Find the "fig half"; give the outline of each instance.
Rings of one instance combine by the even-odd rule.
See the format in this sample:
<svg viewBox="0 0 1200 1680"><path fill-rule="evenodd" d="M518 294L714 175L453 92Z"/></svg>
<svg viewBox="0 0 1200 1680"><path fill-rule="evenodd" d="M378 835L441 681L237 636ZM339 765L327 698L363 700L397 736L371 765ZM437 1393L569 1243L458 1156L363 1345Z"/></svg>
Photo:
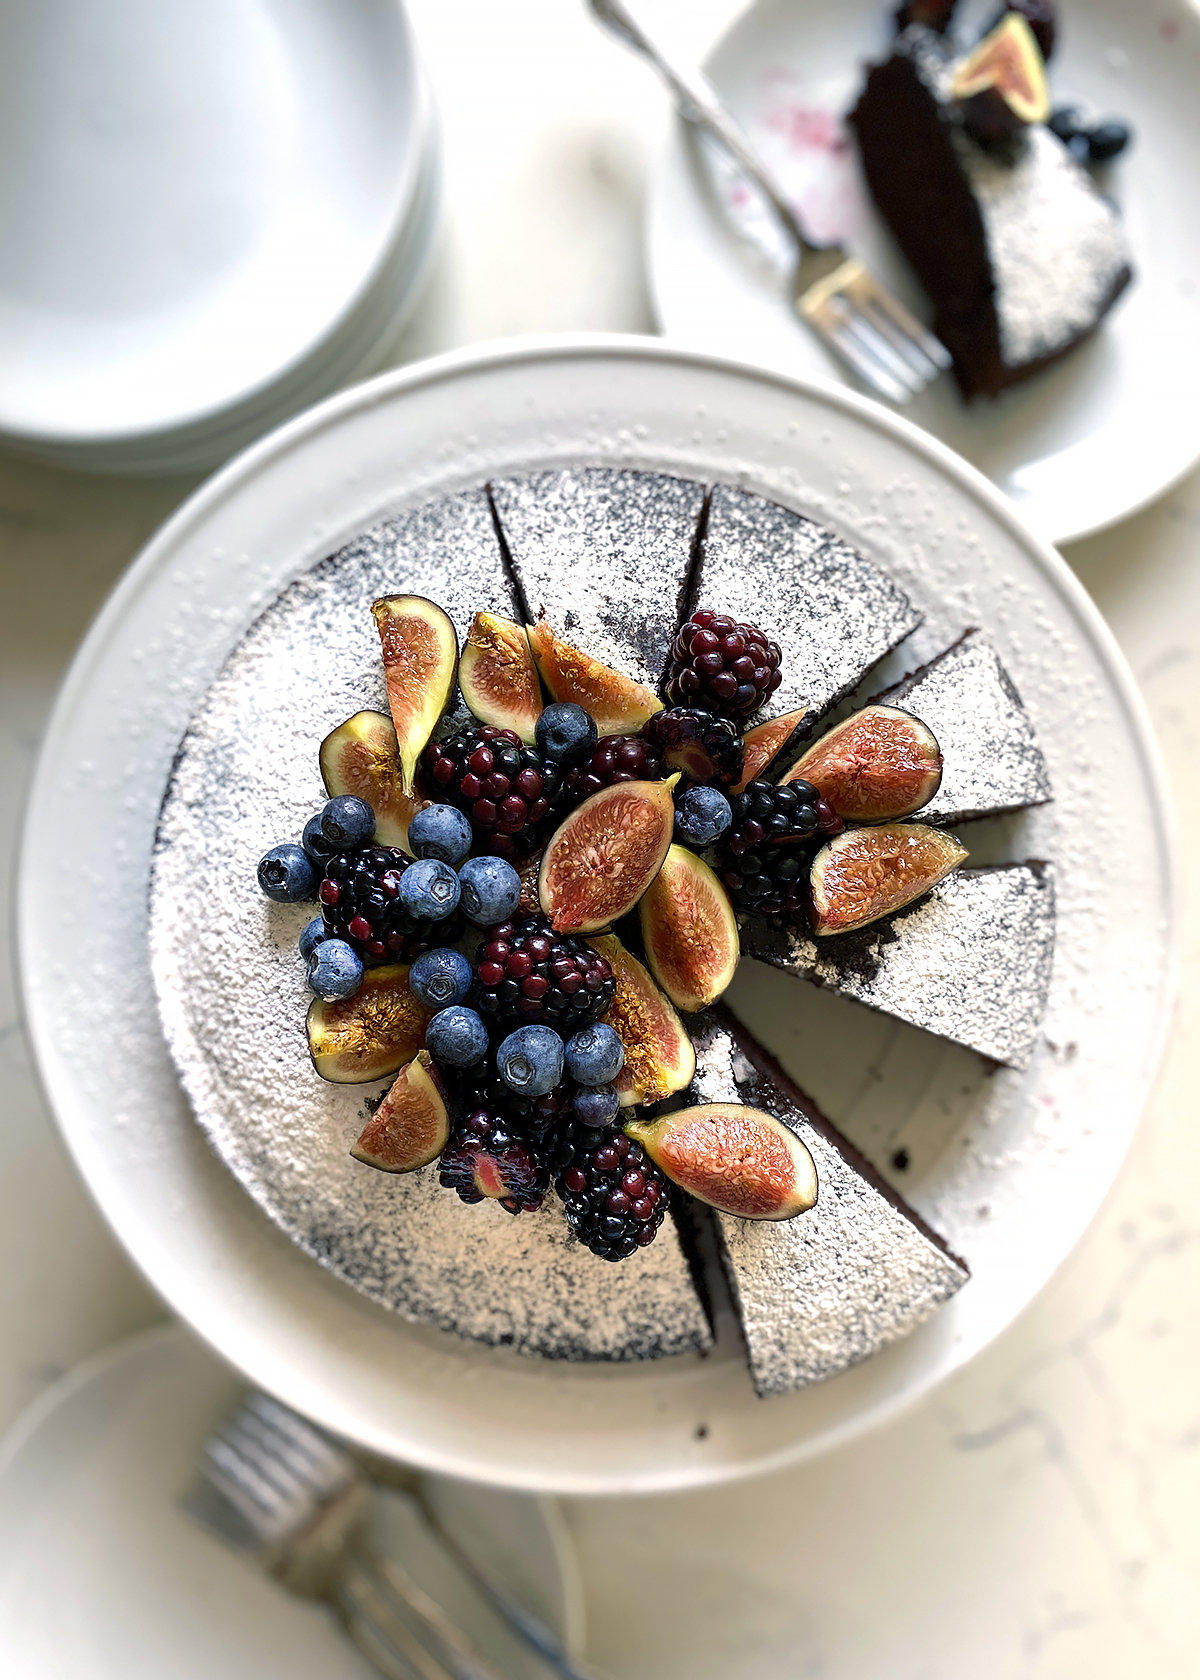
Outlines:
<svg viewBox="0 0 1200 1680"><path fill-rule="evenodd" d="M410 1172L431 1163L441 1152L449 1138L450 1125L445 1092L430 1054L422 1049L400 1072L396 1080L350 1151L352 1156L370 1166L392 1173Z"/></svg>
<svg viewBox="0 0 1200 1680"><path fill-rule="evenodd" d="M594 719L600 736L637 732L650 716L662 709L662 703L652 691L557 637L547 622L543 620L528 628L529 643L543 682L554 700L578 704Z"/></svg>
<svg viewBox="0 0 1200 1680"><path fill-rule="evenodd" d="M524 627L492 614L477 612L468 631L459 661L458 680L463 699L472 714L486 725L514 731L530 746L535 742L535 725L543 709L540 682Z"/></svg>
<svg viewBox="0 0 1200 1680"><path fill-rule="evenodd" d="M329 1002L316 998L309 1007L306 1023L310 1056L318 1076L330 1082L354 1084L380 1080L393 1074L417 1055L423 1045L426 1028L432 1014L408 988L408 965L389 965L367 970L359 990L349 999Z"/></svg>
<svg viewBox="0 0 1200 1680"><path fill-rule="evenodd" d="M447 614L435 604L420 596L398 595L376 599L371 608L380 638L389 706L396 731L403 789L412 793L417 763L437 724L449 706L454 690L458 648L454 626Z"/></svg>
<svg viewBox="0 0 1200 1680"><path fill-rule="evenodd" d="M632 955L614 934L590 938L589 943L610 963L616 982L614 997L602 1020L619 1034L625 1049L625 1062L614 1082L622 1107L657 1102L686 1089L695 1075L696 1061L694 1045L676 1010L657 985L645 966Z"/></svg>
<svg viewBox="0 0 1200 1680"><path fill-rule="evenodd" d="M641 1144L656 1166L689 1194L725 1213L747 1219L780 1221L792 1218L815 1206L818 1196L817 1172L810 1151L786 1126L765 1111L730 1103L717 1103L685 1109L651 1120L626 1120L623 1130Z"/></svg>
<svg viewBox="0 0 1200 1680"><path fill-rule="evenodd" d="M938 742L926 725L910 714L894 707L876 704L864 707L833 728L803 754L782 779L785 784L800 779L810 782L840 817L849 822L872 823L898 820L920 809L934 797L941 783L943 760Z"/></svg>
<svg viewBox="0 0 1200 1680"><path fill-rule="evenodd" d="M556 830L545 849L539 874L539 901L557 932L588 933L604 929L633 908L659 872L671 843L674 821L673 790L680 777L676 774L661 782L635 781L616 783L585 799Z"/></svg>
<svg viewBox="0 0 1200 1680"><path fill-rule="evenodd" d="M884 826L846 830L832 839L814 858L810 872L812 934L822 936L852 931L905 907L951 873L969 854L952 835L919 823L895 823Z"/></svg>
<svg viewBox="0 0 1200 1680"><path fill-rule="evenodd" d="M801 708L758 725L746 733L743 739L744 753L741 777L731 791L735 794L743 792L750 782L763 777L769 765L801 735L813 715L809 710Z"/></svg>
<svg viewBox="0 0 1200 1680"><path fill-rule="evenodd" d="M1051 111L1043 55L1028 20L1013 10L956 66L951 85L951 97L965 103L993 89L1002 99L1019 125L1043 123Z"/></svg>
<svg viewBox="0 0 1200 1680"><path fill-rule="evenodd" d="M640 901L639 916L646 956L655 979L676 1007L686 1012L697 1012L715 1001L731 983L741 953L736 919L729 897L712 869L689 849L672 843L660 871Z"/></svg>
<svg viewBox="0 0 1200 1680"><path fill-rule="evenodd" d="M320 747L319 765L328 796L355 795L370 804L376 815L376 838L378 845L408 849L408 827L413 815L425 801L415 793L404 791L395 727L388 715L372 710L363 710L353 715L325 738Z"/></svg>

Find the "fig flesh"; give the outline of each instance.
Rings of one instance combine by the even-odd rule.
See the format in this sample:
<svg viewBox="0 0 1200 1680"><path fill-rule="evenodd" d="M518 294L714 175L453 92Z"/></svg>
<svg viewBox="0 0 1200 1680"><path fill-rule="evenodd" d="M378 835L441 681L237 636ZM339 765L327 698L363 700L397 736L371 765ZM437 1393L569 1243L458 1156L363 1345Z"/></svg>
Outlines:
<svg viewBox="0 0 1200 1680"><path fill-rule="evenodd" d="M367 1165L392 1173L410 1172L431 1163L441 1152L449 1138L450 1125L444 1090L429 1052L423 1050L399 1072L398 1077L350 1151L352 1156Z"/></svg>
<svg viewBox="0 0 1200 1680"><path fill-rule="evenodd" d="M693 1042L674 1007L663 994L644 965L626 949L614 934L590 938L589 943L610 963L616 982L614 997L602 1020L617 1032L625 1048L625 1062L614 1082L622 1108L661 1101L686 1089L695 1075L696 1060Z"/></svg>
<svg viewBox="0 0 1200 1680"><path fill-rule="evenodd" d="M399 847L408 853L408 827L413 815L425 802L417 793L404 790L395 726L389 716L371 709L356 713L328 735L320 746L319 763L324 785L329 796L354 795L368 802L376 816L375 837L380 846Z"/></svg>
<svg viewBox="0 0 1200 1680"><path fill-rule="evenodd" d="M553 833L543 856L539 876L539 901L556 932L589 933L605 928L632 909L658 873L668 852L674 827L673 789L679 778L677 774L662 782L631 781L613 784L584 800Z"/></svg>
<svg viewBox="0 0 1200 1680"><path fill-rule="evenodd" d="M956 869L969 853L952 835L920 823L895 823L881 827L849 829L834 837L813 859L810 878L812 934L823 936L852 931L900 909L914 901Z"/></svg>
<svg viewBox="0 0 1200 1680"><path fill-rule="evenodd" d="M527 745L534 745L536 724L542 710L541 688L525 628L495 615L482 612L476 614L468 631L459 661L458 680L464 702L478 721L497 728L513 730Z"/></svg>
<svg viewBox="0 0 1200 1680"><path fill-rule="evenodd" d="M1017 12L1008 12L997 26L956 67L951 85L951 96L964 104L992 89L1001 97L1020 125L1046 122L1050 109L1044 59L1036 38L1026 19Z"/></svg>
<svg viewBox="0 0 1200 1680"><path fill-rule="evenodd" d="M436 726L448 708L454 692L458 647L454 624L440 607L422 597L399 595L376 599L371 610L380 637L389 707L396 730L403 790L412 793L417 763Z"/></svg>
<svg viewBox="0 0 1200 1680"><path fill-rule="evenodd" d="M752 780L764 779L769 765L801 736L812 715L806 708L786 713L757 726L745 734L743 766L740 778L731 790L733 794L741 793Z"/></svg>
<svg viewBox="0 0 1200 1680"><path fill-rule="evenodd" d="M555 701L580 705L594 720L600 736L637 732L650 716L662 709L662 703L652 691L557 637L548 623L544 620L528 628L529 643L542 681Z"/></svg>
<svg viewBox="0 0 1200 1680"><path fill-rule="evenodd" d="M737 923L729 897L712 869L689 849L672 843L660 871L640 901L639 914L642 936L649 966L657 982L678 1010L697 1012L715 1001L731 983L738 963L740 951Z"/></svg>
<svg viewBox="0 0 1200 1680"><path fill-rule="evenodd" d="M316 998L309 1007L306 1023L310 1056L317 1074L329 1082L355 1084L380 1080L396 1073L404 1064L413 1060L422 1048L427 1025L433 1014L408 988L408 965L388 965L366 971L360 989L349 999L330 1002Z"/></svg>
<svg viewBox="0 0 1200 1680"><path fill-rule="evenodd" d="M860 823L895 821L916 812L933 798L941 784L943 761L939 743L925 724L910 714L894 707L876 704L865 707L834 727L803 754L782 779L784 784L800 780L811 783L842 820Z"/></svg>
<svg viewBox="0 0 1200 1680"><path fill-rule="evenodd" d="M651 1120L627 1120L623 1128L628 1136L640 1143L656 1166L689 1194L727 1214L746 1219L781 1221L792 1218L814 1207L819 1195L815 1161L802 1141L781 1122L764 1111L731 1103L716 1103L685 1109Z"/></svg>

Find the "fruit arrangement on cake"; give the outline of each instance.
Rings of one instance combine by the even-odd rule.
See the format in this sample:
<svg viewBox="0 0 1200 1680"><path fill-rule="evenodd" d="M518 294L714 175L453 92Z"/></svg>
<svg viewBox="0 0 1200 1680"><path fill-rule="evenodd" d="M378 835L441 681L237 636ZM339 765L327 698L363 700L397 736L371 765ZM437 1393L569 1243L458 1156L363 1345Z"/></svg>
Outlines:
<svg viewBox="0 0 1200 1680"><path fill-rule="evenodd" d="M838 705L921 618L898 584L823 526L746 491L655 474L592 467L533 474L459 493L368 532L291 586L237 649L183 743L161 821L152 901L152 948L163 1019L192 1103L231 1163L322 1263L408 1317L543 1357L638 1359L710 1347L713 1290L729 1290L759 1394L781 1393L837 1372L906 1333L966 1281L967 1267L830 1123L721 999L744 952L1020 1069L1034 1054L1049 984L1055 922L1050 868L1036 861L972 870L951 826L1045 802L1051 791L1029 720L996 652L974 628L900 683L848 711ZM328 1196L310 1166L343 1148ZM247 915L254 838L262 920ZM296 1062L303 985L305 1066Z"/></svg>

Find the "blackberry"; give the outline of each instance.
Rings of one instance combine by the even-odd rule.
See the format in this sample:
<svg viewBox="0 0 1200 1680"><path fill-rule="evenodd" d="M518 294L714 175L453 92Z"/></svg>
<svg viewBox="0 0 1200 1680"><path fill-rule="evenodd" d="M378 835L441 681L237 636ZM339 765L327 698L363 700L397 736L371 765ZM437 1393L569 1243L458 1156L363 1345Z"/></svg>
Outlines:
<svg viewBox="0 0 1200 1680"><path fill-rule="evenodd" d="M435 795L456 804L469 818L478 850L508 858L522 858L531 854L544 836L548 816L562 789L562 772L534 749L524 745L515 732L482 725L427 745L423 757L426 776Z"/></svg>
<svg viewBox="0 0 1200 1680"><path fill-rule="evenodd" d="M525 1024L544 1024L569 1034L597 1020L611 1004L616 984L611 965L583 940L554 933L550 921L539 915L518 918L493 928L476 952L476 978L472 1001L484 1018L502 1027Z"/></svg>
<svg viewBox="0 0 1200 1680"><path fill-rule="evenodd" d="M654 714L643 727L643 738L662 754L667 771L678 770L684 774L683 787L713 784L729 788L740 779L744 758L744 739L734 723L709 711L685 706L675 706Z"/></svg>
<svg viewBox="0 0 1200 1680"><path fill-rule="evenodd" d="M638 780L655 781L663 779L666 774L661 751L645 738L634 735L616 735L601 739L586 760L568 771L564 786L565 798L574 804L616 783Z"/></svg>
<svg viewBox="0 0 1200 1680"><path fill-rule="evenodd" d="M681 628L674 641L664 681L664 696L674 705L703 706L717 715L744 722L770 698L782 681L780 648L755 626L736 622L709 609L698 609Z"/></svg>
<svg viewBox="0 0 1200 1680"><path fill-rule="evenodd" d="M649 1161L641 1147L614 1126L601 1131L571 1122L560 1127L555 1135L551 1160L556 1191L564 1205L567 1221L577 1238L599 1257L614 1261L625 1259L654 1240L670 1206L671 1182Z"/></svg>
<svg viewBox="0 0 1200 1680"><path fill-rule="evenodd" d="M804 926L807 920L809 866L812 853L826 837L840 831L844 825L811 783L799 780L782 786L756 780L732 800L732 822L718 853L719 872L737 907L781 924Z"/></svg>
<svg viewBox="0 0 1200 1680"><path fill-rule="evenodd" d="M458 912L439 920L420 921L407 914L400 903L400 878L412 862L400 849L370 846L354 852L339 853L329 861L318 890L322 916L329 936L345 940L367 963L406 962L429 948L451 944L461 935L463 922Z"/></svg>
<svg viewBox="0 0 1200 1680"><path fill-rule="evenodd" d="M487 1109L503 1119L514 1134L526 1140L539 1138L572 1107L576 1093L575 1084L566 1079L548 1093L534 1098L521 1097L501 1079L494 1065L493 1058L489 1056L481 1065L460 1075L456 1089L457 1109L464 1114L480 1109Z"/></svg>
<svg viewBox="0 0 1200 1680"><path fill-rule="evenodd" d="M543 1152L529 1139L518 1137L510 1130L503 1115L485 1106L468 1113L457 1125L439 1159L439 1180L444 1188L453 1189L465 1203L478 1203L486 1198L495 1199L508 1212L515 1215L540 1209L549 1185L549 1170Z"/></svg>

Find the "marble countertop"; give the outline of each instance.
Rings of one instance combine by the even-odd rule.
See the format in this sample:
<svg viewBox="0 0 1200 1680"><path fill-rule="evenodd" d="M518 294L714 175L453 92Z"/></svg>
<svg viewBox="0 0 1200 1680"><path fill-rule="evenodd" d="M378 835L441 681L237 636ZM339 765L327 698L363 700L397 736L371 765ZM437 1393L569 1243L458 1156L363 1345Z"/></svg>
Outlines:
<svg viewBox="0 0 1200 1680"><path fill-rule="evenodd" d="M1190 1200L1200 1176L1195 1092L1200 1081L1200 860L1190 826L1200 815L1200 735L1193 704L1200 647L1200 472L1136 518L1064 551L1130 659L1158 732L1178 813L1186 893L1183 992L1166 1062L1123 1174L1085 1240L1024 1316L987 1352L902 1419L812 1465L726 1490L658 1499L567 1502L588 1586L592 1656L616 1677L867 1680L1119 1680L1192 1676L1200 1634L1200 1380L1194 1323L1200 1304L1200 1222ZM648 158L664 117L650 74L598 32L573 0L409 0L445 123L448 214L430 291L395 354L397 362L509 332L579 329L653 331L642 266L641 199ZM69 1164L36 1085L9 963L0 970L0 1427L76 1360L163 1313L112 1242ZM62 472L0 454L0 867L9 879L26 789L53 693L90 618L140 545L192 487L192 480L114 480ZM647 1L641 12L698 46L734 10L729 0ZM0 904L0 935L10 950L11 890ZM70 890L71 836L62 836L63 890Z"/></svg>

